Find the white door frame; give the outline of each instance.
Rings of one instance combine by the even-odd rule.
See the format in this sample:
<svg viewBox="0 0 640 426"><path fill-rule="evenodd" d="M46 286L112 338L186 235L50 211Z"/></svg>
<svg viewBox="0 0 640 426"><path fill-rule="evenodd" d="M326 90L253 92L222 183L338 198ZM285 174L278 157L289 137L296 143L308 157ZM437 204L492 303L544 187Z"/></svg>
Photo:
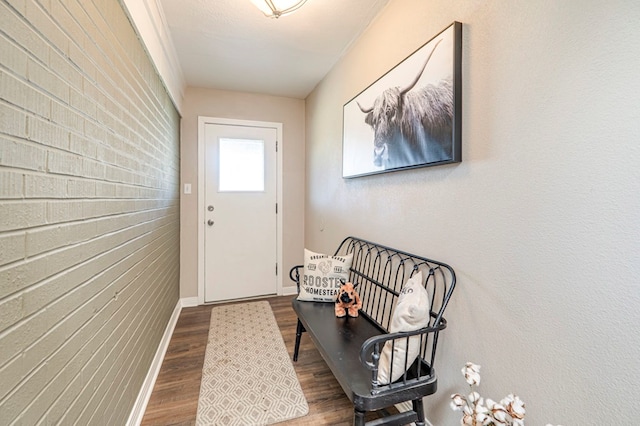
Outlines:
<svg viewBox="0 0 640 426"><path fill-rule="evenodd" d="M205 304L204 296L205 278L205 240L204 236L205 224L205 216L204 212L205 198L205 134L204 130L206 124L232 125L275 128L277 133L277 142L276 201L278 206L276 244L278 272L276 279L277 285L277 295L283 295L283 278L282 246L283 226L282 219L283 215L282 190L282 154L283 148L282 123L272 122L255 121L199 116L198 121L198 195L197 209L198 261L198 305Z"/></svg>

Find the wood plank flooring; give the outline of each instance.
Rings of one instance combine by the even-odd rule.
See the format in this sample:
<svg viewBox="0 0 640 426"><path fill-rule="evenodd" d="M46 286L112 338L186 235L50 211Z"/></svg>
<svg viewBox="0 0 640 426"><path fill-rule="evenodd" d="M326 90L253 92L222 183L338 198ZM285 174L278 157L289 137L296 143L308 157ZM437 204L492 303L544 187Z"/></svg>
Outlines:
<svg viewBox="0 0 640 426"><path fill-rule="evenodd" d="M183 309L181 313L172 337L141 425L195 425L202 369L207 340L211 310L216 304ZM330 425L351 426L353 417L353 407L309 338L303 334L298 361L293 364L309 406L309 414L304 417L280 423L281 426L304 425ZM292 295L267 298L271 306L290 356L293 354L297 318L291 306ZM367 420L376 419L377 413L368 413Z"/></svg>

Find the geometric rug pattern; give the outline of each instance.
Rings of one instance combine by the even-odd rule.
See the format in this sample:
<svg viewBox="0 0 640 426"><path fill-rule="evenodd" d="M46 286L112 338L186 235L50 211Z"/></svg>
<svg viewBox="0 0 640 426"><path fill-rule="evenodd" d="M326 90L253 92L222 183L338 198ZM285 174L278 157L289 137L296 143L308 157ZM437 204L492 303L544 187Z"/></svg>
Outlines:
<svg viewBox="0 0 640 426"><path fill-rule="evenodd" d="M245 426L255 426L268 425L307 415L309 409L269 303L265 301L254 302L214 307L211 313L211 320L203 370L196 421L196 425Z"/></svg>

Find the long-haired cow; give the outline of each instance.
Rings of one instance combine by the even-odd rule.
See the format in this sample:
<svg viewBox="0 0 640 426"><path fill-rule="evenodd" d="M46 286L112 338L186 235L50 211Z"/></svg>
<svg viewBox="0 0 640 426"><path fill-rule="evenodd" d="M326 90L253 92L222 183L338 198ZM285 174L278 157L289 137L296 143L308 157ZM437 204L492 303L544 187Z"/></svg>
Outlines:
<svg viewBox="0 0 640 426"><path fill-rule="evenodd" d="M448 160L452 159L453 90L452 79L446 79L412 90L420 78L440 40L435 45L418 74L410 84L405 87L390 87L378 96L371 108L365 109L358 103L360 110L366 114L365 121L374 130L374 164L387 169Z"/></svg>

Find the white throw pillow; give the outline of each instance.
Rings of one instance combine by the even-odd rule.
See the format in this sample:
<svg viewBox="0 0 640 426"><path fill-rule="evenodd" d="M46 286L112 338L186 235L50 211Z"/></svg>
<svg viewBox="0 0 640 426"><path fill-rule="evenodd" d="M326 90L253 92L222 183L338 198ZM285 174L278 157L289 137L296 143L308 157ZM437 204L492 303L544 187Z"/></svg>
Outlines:
<svg viewBox="0 0 640 426"><path fill-rule="evenodd" d="M339 289L341 285L341 280L348 280L353 254L345 256L335 256L318 253L305 249L304 264L302 280L300 284L300 292L297 298L298 300L307 301L334 302Z"/></svg>
<svg viewBox="0 0 640 426"><path fill-rule="evenodd" d="M429 324L430 314L430 301L428 293L422 284L422 270L409 279L401 291L395 307L388 332L414 331L425 327ZM406 368L410 367L420 352L420 336L411 336L409 340L409 346L407 350L407 339L396 340L393 350L393 366L391 370L392 341L387 341L381 353L378 372L378 383L383 384L388 384L399 379L405 373L405 354L406 356ZM390 370L392 371L391 381L389 380Z"/></svg>

